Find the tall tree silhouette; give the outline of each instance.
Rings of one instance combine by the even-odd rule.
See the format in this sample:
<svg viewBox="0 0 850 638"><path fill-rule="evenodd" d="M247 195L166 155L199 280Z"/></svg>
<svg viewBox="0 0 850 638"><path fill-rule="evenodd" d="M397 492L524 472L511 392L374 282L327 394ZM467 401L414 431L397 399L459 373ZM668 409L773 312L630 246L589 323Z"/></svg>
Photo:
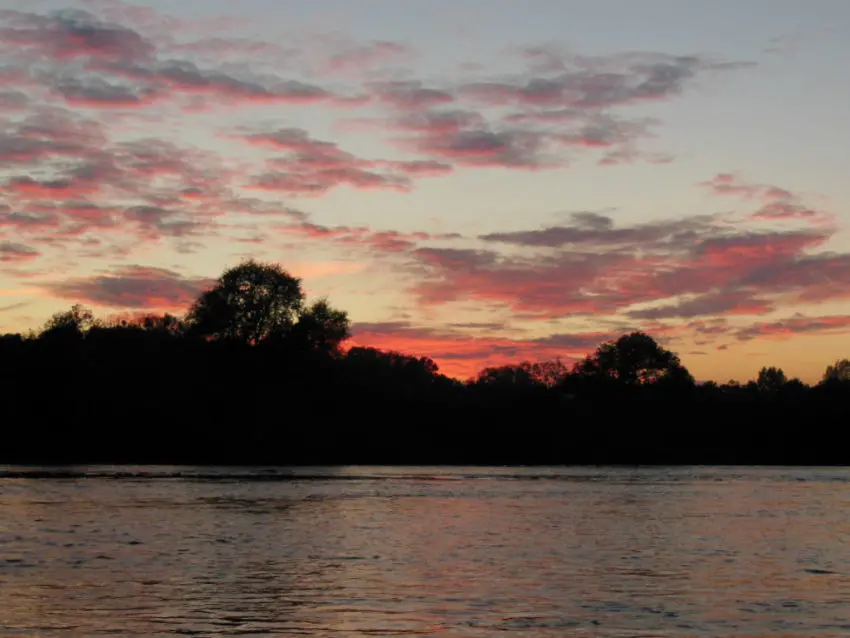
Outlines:
<svg viewBox="0 0 850 638"><path fill-rule="evenodd" d="M185 318L190 334L211 339L231 340L254 345L274 334L284 334L290 331L303 305L304 298L300 279L292 276L279 265L248 260L228 269L222 274L213 288L200 295L190 308Z"/></svg>

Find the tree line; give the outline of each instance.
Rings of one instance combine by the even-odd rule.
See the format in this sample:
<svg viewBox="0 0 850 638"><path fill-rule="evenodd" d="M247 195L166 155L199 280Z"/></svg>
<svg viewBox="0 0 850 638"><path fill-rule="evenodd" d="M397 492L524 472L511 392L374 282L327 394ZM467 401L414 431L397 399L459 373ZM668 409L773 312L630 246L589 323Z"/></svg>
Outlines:
<svg viewBox="0 0 850 638"><path fill-rule="evenodd" d="M37 333L0 335L0 378L3 405L0 462L43 463L402 464L726 463L767 464L842 464L850 462L839 435L850 415L850 361L842 359L828 366L820 383L810 386L776 368L763 368L753 382L697 383L677 356L640 331L603 344L571 367L558 360L485 368L473 379L462 381L442 375L433 359L363 347L345 347L351 333L348 315L322 299L307 304L301 281L276 264L248 260L226 270L210 289L200 294L183 317L166 314L98 319L81 304L52 316Z"/></svg>

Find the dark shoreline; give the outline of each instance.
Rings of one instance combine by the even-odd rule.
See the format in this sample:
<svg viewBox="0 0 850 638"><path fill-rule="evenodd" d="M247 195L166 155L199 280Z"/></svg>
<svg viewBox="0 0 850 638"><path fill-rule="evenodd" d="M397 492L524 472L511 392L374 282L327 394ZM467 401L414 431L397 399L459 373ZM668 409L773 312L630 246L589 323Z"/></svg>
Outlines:
<svg viewBox="0 0 850 638"><path fill-rule="evenodd" d="M250 420L239 414L247 409L238 400L219 406L214 397L230 393L214 386L202 394L196 385L184 394L141 393L131 387L73 403L56 398L46 401L6 400L0 443L0 464L62 465L99 464L125 465L264 466L563 466L638 465L821 466L850 465L850 450L844 444L844 424L850 422L850 402L842 391L832 398L816 387L799 397L715 397L699 387L687 391L694 397L689 401L638 390L637 396L590 397L562 403L557 390L481 392L469 387L452 388L415 400L392 400L361 388L341 387L326 400L325 389L305 384L267 404L254 405ZM295 411L303 404L323 407L309 419L290 418L275 411L276 403L290 400ZM122 406L135 405L131 414Z"/></svg>
<svg viewBox="0 0 850 638"><path fill-rule="evenodd" d="M697 384L675 355L641 332L604 343L570 369L560 362L522 363L484 370L466 383L441 374L432 359L361 347L343 348L320 337L328 332L312 314L302 315L303 325L255 343L233 338L212 339L194 334L172 317L153 317L136 324L79 326L78 307L38 336L6 335L0 339L0 462L51 465L88 464L135 464L221 466L323 466L356 465L412 466L745 465L830 466L850 464L843 430L850 419L850 360L828 367L822 381L813 387L786 377L780 368L762 368L757 379L746 383ZM317 303L312 313L332 312Z"/></svg>

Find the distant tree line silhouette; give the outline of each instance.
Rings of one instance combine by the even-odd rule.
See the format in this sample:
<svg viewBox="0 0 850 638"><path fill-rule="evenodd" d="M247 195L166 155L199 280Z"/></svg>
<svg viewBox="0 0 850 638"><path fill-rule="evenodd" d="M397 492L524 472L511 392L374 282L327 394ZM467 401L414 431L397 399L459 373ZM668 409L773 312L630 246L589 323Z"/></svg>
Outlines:
<svg viewBox="0 0 850 638"><path fill-rule="evenodd" d="M780 368L763 368L750 383L696 383L677 356L640 331L603 344L570 368L559 360L486 368L466 383L444 376L431 359L364 347L344 347L351 331L347 314L322 299L307 305L300 281L277 265L248 260L225 271L213 287L199 296L182 319L171 314L100 320L79 304L50 318L38 333L0 335L0 370L3 406L0 463L435 464L844 464L850 462L842 437L850 411L850 360L839 360L826 368L822 381L812 387L786 376Z"/></svg>

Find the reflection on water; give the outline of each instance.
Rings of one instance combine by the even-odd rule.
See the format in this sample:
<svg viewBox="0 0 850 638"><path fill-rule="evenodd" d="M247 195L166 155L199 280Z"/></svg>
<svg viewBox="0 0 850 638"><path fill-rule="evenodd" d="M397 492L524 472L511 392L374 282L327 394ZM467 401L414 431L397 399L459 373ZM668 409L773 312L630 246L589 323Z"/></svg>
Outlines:
<svg viewBox="0 0 850 638"><path fill-rule="evenodd" d="M850 471L842 469L621 469L319 468L287 469L98 468L51 470L0 468L0 636L201 635L335 636L392 635L487 636L839 636L850 630Z"/></svg>

